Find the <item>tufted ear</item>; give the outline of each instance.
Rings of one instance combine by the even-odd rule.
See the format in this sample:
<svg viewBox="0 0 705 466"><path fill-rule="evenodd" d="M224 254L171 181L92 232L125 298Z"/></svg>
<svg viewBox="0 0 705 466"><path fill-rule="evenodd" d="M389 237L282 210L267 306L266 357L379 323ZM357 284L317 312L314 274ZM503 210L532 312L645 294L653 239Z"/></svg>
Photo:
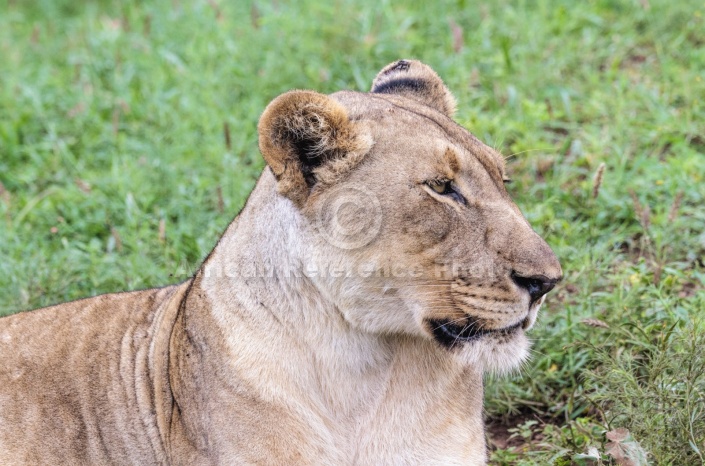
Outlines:
<svg viewBox="0 0 705 466"><path fill-rule="evenodd" d="M278 180L278 191L300 206L304 203L312 187L318 183L334 183L340 175L353 166L366 154L371 146L371 139L361 127L350 120L344 107L331 97L311 91L290 91L274 99L265 109L258 124L259 145L262 155Z"/></svg>
<svg viewBox="0 0 705 466"><path fill-rule="evenodd" d="M377 93L401 95L416 100L441 112L452 118L456 108L456 101L439 76L428 66L416 60L400 60L384 67L373 81L371 92Z"/></svg>

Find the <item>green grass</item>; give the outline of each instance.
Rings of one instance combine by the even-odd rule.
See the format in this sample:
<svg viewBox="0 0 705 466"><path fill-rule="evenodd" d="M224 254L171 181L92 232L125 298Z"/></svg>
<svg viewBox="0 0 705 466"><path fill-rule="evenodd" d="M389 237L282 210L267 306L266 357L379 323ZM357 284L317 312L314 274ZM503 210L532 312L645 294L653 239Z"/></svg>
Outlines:
<svg viewBox="0 0 705 466"><path fill-rule="evenodd" d="M123 2L3 1L0 10L0 315L93 294L161 285L184 279L194 270L243 203L263 165L255 140L258 114L275 95L293 88L366 90L382 65L402 57L419 58L434 67L459 99L458 122L511 158L512 193L534 227L544 235L562 261L566 278L549 299L535 331L535 356L518 377L487 381L487 416L518 425L513 431L521 446L492 452L496 464L569 464L594 445L608 464L606 431L626 426L656 464L701 464L705 449L704 359L693 341L704 342L705 284L705 5L700 1L634 0L453 2L262 2L186 1ZM601 162L607 166L598 196L593 198L593 176ZM454 40L451 23L462 29L463 47ZM583 319L600 319L610 328L586 325Z"/></svg>

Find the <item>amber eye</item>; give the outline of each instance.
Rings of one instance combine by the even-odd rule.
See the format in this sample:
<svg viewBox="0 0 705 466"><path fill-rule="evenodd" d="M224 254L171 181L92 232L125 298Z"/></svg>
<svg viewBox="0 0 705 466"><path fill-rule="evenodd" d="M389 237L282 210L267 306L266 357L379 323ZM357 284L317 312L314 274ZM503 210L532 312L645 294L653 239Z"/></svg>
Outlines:
<svg viewBox="0 0 705 466"><path fill-rule="evenodd" d="M431 180L426 183L434 192L440 195L451 197L453 199L462 204L466 204L466 200L455 188L453 182L449 180Z"/></svg>
<svg viewBox="0 0 705 466"><path fill-rule="evenodd" d="M435 180L428 183L432 190L441 195L450 194L453 190L450 181L439 181Z"/></svg>

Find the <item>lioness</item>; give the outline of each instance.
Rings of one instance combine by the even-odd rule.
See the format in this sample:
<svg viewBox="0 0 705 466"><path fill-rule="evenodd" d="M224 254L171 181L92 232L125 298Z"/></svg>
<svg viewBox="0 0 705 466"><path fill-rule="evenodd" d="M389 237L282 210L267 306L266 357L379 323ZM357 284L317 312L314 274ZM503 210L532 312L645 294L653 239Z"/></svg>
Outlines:
<svg viewBox="0 0 705 466"><path fill-rule="evenodd" d="M259 124L259 145L267 165L246 204L192 279L165 288L100 296L0 318L0 464L222 464L419 465L485 464L486 452L483 423L483 372L512 370L528 356L526 335L546 294L562 276L561 267L548 245L533 231L505 190L503 158L452 120L456 101L436 73L419 61L401 60L385 67L374 80L370 93L343 91L328 96L309 91L291 91L276 98L266 107Z"/></svg>

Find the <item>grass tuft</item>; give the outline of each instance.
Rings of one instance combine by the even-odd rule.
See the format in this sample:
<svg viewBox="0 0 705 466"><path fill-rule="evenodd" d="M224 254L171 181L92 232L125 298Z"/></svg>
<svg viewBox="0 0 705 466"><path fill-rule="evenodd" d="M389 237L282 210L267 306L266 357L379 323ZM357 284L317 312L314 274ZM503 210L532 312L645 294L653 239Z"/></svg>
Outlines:
<svg viewBox="0 0 705 466"><path fill-rule="evenodd" d="M606 415L604 420L609 428L627 427L633 436L645 447L656 464L705 464L705 356L701 350L705 345L705 334L702 319L683 326L667 320L660 320L644 325L625 325L612 332L599 348L594 348L596 367L584 373L587 388L592 392L588 396L598 404Z"/></svg>

